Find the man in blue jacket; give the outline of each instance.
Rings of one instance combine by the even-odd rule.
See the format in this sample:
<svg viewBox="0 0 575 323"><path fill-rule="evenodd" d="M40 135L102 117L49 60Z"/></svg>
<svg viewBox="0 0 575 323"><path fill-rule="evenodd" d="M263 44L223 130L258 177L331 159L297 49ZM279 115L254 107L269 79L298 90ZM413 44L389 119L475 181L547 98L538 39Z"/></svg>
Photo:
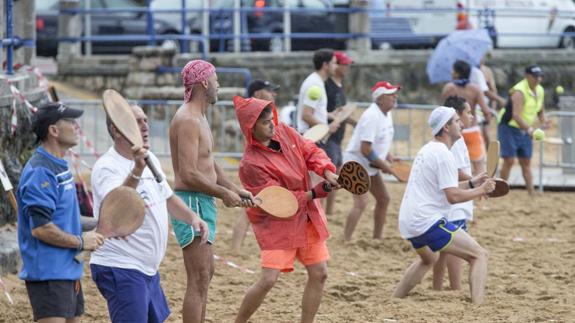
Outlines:
<svg viewBox="0 0 575 323"><path fill-rule="evenodd" d="M27 163L22 174L18 191L18 232L19 246L23 262L20 278L25 281L35 321L44 322L79 322L79 316L84 313L84 301L80 282L82 277L83 265L74 258L77 253L83 250L95 250L104 243L104 237L94 231L82 234L79 208L73 176L64 157L67 151L79 143L79 126L76 120L82 115L83 111L70 108L60 103L49 103L40 107L33 118L32 127L40 145Z"/></svg>

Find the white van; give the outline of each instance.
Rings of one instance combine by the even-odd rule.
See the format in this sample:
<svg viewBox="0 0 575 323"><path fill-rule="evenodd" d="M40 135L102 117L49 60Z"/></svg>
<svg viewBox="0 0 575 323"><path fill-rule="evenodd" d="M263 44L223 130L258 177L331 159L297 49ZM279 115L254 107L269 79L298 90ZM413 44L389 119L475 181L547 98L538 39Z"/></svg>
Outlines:
<svg viewBox="0 0 575 323"><path fill-rule="evenodd" d="M457 29L474 28L486 28L490 30L494 39L495 46L499 48L525 48L560 47L575 48L575 34L563 38L561 33L568 32L575 33L575 0L402 0L370 0L370 9L374 10L370 15L372 32L384 34L385 30L378 28L385 19L403 19L409 22L410 32L417 36L429 35L428 39L438 40L441 35L446 35ZM417 42L417 38L412 38Z"/></svg>

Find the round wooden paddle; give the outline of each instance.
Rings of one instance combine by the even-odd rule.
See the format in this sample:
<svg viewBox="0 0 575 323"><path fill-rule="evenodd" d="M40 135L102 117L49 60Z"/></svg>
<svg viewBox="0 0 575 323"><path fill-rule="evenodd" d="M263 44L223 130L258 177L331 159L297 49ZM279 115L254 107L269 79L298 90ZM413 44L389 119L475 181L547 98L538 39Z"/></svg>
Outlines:
<svg viewBox="0 0 575 323"><path fill-rule="evenodd" d="M499 178L495 178L495 189L491 192L487 194L490 197L500 197L508 194L508 193L510 189L508 182L503 179Z"/></svg>
<svg viewBox="0 0 575 323"><path fill-rule="evenodd" d="M314 142L322 141L328 134L329 130L329 126L326 124L317 124L307 130L303 135L303 137Z"/></svg>
<svg viewBox="0 0 575 323"><path fill-rule="evenodd" d="M297 211L299 206L296 198L293 193L285 188L278 186L269 186L260 191L255 197L256 206L260 208L271 215L282 218L287 218L293 216Z"/></svg>
<svg viewBox="0 0 575 323"><path fill-rule="evenodd" d="M498 140L494 140L489 143L487 154L487 176L490 177L494 177L497 170L498 166L500 151L500 144Z"/></svg>
<svg viewBox="0 0 575 323"><path fill-rule="evenodd" d="M119 93L112 89L108 89L104 91L103 96L104 109L107 115L115 127L126 140L133 146L143 147L143 141L141 133L132 109L129 104ZM160 183L163 179L161 175L149 157L146 157L146 163L152 172L156 181Z"/></svg>
<svg viewBox="0 0 575 323"><path fill-rule="evenodd" d="M127 186L119 186L108 193L102 202L100 207L99 214L98 223L96 228L96 232L100 233L106 238L125 237L135 232L143 223L145 215L145 203L136 190ZM83 258L84 252L76 254L75 258L79 263Z"/></svg>
<svg viewBox="0 0 575 323"><path fill-rule="evenodd" d="M370 178L367 172L362 165L354 161L347 161L342 167L337 181L343 188L352 193L356 195L360 195L364 194L368 192L370 188Z"/></svg>

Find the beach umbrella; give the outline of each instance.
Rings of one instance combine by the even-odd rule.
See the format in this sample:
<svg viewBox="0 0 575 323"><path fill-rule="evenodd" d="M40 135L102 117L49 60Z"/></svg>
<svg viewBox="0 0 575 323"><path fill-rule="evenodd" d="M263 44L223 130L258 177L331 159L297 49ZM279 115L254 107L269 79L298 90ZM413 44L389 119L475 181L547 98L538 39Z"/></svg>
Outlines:
<svg viewBox="0 0 575 323"><path fill-rule="evenodd" d="M479 66L481 58L493 47L493 43L486 29L477 29L473 30L458 30L453 32L439 42L428 61L426 71L431 83L446 82L451 80L452 65L457 60L462 60L473 66Z"/></svg>

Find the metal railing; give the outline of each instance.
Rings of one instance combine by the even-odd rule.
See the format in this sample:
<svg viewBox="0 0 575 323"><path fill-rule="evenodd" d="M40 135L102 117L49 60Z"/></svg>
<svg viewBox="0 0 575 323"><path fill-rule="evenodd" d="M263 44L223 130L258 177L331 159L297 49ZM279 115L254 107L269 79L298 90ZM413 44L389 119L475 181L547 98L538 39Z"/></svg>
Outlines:
<svg viewBox="0 0 575 323"><path fill-rule="evenodd" d="M384 16L428 13L432 14L445 13L452 13L454 17L463 10L456 8L384 9L342 8L327 7L322 9L310 8L297 8L289 7L289 1L285 1L284 7L273 8L241 7L239 1L235 1L235 8L185 8L186 1L182 1L182 9L153 9L147 0L147 7L137 8L91 9L72 9L60 10L61 14L73 15L78 14L85 16L87 26L85 35L80 37L61 37L58 41L67 42L90 42L137 40L153 44L160 40L169 40L180 41L182 53L189 50L188 42L198 42L204 55L210 51L210 40L233 40L233 51L241 51L241 40L282 38L283 50L291 51L291 39L334 39L345 40L367 38L371 39L382 38L393 40L398 39L420 39L424 37L435 40L445 37L448 33L361 32L307 33L292 32L291 19L292 15L306 13L318 13L348 15L359 13ZM90 35L90 15L116 13L124 12L145 13L147 22L147 35ZM485 21L491 21L504 17L550 17L551 13L539 10L481 9L463 9L467 16L476 15L478 22L478 26L487 27ZM282 32L251 33L245 17L252 14L265 14L267 13L282 13ZM157 35L153 28L154 14L180 13L180 34ZM575 31L551 32L544 33L510 32L503 33L492 30L492 36L497 37L507 36L522 37L575 37ZM227 14L232 20L232 27L223 32L212 32L210 26L211 21L210 17L217 14ZM191 34L188 18L190 14L196 14L197 18L202 20L201 34ZM553 18L575 17L575 12L567 11L556 11Z"/></svg>
<svg viewBox="0 0 575 323"><path fill-rule="evenodd" d="M35 40L18 37L17 35L14 35L14 31L13 0L0 0L1 1L5 1L6 34L6 38L0 40L0 52L6 47L6 67L5 72L9 75L14 75L14 50L20 47L28 47L32 48L35 47Z"/></svg>
<svg viewBox="0 0 575 323"><path fill-rule="evenodd" d="M543 192L544 186L544 168L558 168L562 173L567 170L575 175L575 148L574 144L575 138L575 134L573 131L575 128L575 111L552 111L546 113L546 117L551 120L555 119L558 121L553 123L558 125L558 132L556 137L545 138L539 142L539 191ZM545 156L549 156L554 155L554 162L545 161ZM551 154L545 154L545 150L546 145L552 146L552 149L548 149Z"/></svg>

